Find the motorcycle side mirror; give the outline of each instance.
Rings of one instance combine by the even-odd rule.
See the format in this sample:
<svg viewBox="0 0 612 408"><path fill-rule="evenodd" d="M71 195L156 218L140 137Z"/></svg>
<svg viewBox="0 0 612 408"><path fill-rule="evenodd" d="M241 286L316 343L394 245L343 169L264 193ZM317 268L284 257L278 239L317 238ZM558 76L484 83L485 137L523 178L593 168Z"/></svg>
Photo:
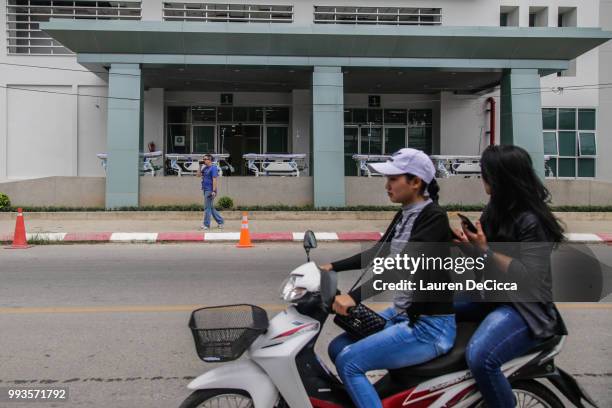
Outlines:
<svg viewBox="0 0 612 408"><path fill-rule="evenodd" d="M310 250L317 247L317 242L316 237L313 231L309 230L305 232L304 236L303 245L307 255L307 261L310 262L310 258L309 256Z"/></svg>

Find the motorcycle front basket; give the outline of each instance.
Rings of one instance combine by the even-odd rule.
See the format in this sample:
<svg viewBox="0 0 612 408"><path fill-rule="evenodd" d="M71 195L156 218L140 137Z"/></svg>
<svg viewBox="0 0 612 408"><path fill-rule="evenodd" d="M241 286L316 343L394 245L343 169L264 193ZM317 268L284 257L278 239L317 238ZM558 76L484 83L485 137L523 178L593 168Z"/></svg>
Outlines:
<svg viewBox="0 0 612 408"><path fill-rule="evenodd" d="M245 304L207 307L193 311L189 322L189 326L193 335L198 356L205 362L222 362L238 359L258 336L266 331L268 327L268 317L265 310L257 306Z"/></svg>

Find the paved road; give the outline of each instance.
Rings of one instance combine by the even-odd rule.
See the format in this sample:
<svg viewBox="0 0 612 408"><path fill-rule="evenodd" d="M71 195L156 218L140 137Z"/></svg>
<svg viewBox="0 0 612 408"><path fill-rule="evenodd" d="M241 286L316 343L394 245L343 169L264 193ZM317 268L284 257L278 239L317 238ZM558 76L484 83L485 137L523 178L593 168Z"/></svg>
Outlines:
<svg viewBox="0 0 612 408"><path fill-rule="evenodd" d="M189 313L195 306L245 302L263 304L272 315L283 307L278 297L279 286L289 270L306 260L302 248L296 244L261 245L249 250L239 250L230 245L147 245L41 246L25 251L0 250L0 362L0 387L26 384L31 386L62 385L70 387L71 401L57 407L175 407L189 394L186 385L191 378L210 368L197 359L187 324ZM564 304L562 311L571 332L558 364L572 372L603 407L612 406L612 304L587 305ZM360 244L322 243L312 254L317 261L326 262L359 250ZM325 327L318 349L324 355L325 346L338 331L330 324ZM341 288L349 286L353 276L341 275ZM28 404L12 404L16 407L24 407ZM36 408L45 404L29 404Z"/></svg>

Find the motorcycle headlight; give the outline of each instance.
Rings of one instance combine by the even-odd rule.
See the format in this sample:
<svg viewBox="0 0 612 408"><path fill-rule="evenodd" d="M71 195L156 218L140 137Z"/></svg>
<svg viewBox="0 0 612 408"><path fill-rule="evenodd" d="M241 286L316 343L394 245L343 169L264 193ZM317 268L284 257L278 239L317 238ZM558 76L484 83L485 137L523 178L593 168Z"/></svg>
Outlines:
<svg viewBox="0 0 612 408"><path fill-rule="evenodd" d="M307 292L306 288L296 286L296 282L298 277L294 275L292 275L284 281L281 287L281 298L286 301L291 302L299 299L303 297Z"/></svg>

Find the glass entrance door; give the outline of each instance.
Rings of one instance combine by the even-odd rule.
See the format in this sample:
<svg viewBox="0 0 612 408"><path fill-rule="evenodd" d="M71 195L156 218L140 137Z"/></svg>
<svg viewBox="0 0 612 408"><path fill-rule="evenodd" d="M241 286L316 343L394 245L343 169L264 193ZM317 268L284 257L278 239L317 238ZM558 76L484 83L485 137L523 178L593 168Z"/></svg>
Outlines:
<svg viewBox="0 0 612 408"><path fill-rule="evenodd" d="M406 139L406 127L385 127L385 133L384 150L386 155L390 155L399 150L407 146Z"/></svg>
<svg viewBox="0 0 612 408"><path fill-rule="evenodd" d="M262 139L261 135L262 129L262 125L219 125L219 133L220 153L229 153L230 157L229 159L230 163L235 169L234 175L244 176L249 174L242 156L248 153L253 153L260 154L262 150Z"/></svg>
<svg viewBox="0 0 612 408"><path fill-rule="evenodd" d="M289 152L288 127L284 126L266 126L266 146L265 153L276 153L285 154Z"/></svg>
<svg viewBox="0 0 612 408"><path fill-rule="evenodd" d="M215 126L205 126L197 125L193 127L193 153L203 154L208 153L213 153L216 151L215 146Z"/></svg>
<svg viewBox="0 0 612 408"><path fill-rule="evenodd" d="M361 129L361 147L360 154L365 155L379 155L383 154L382 143L382 127L376 127L362 126Z"/></svg>
<svg viewBox="0 0 612 408"><path fill-rule="evenodd" d="M345 176L358 176L358 166L356 161L352 157L353 155L358 154L359 143L358 142L358 126L344 126L344 162Z"/></svg>

